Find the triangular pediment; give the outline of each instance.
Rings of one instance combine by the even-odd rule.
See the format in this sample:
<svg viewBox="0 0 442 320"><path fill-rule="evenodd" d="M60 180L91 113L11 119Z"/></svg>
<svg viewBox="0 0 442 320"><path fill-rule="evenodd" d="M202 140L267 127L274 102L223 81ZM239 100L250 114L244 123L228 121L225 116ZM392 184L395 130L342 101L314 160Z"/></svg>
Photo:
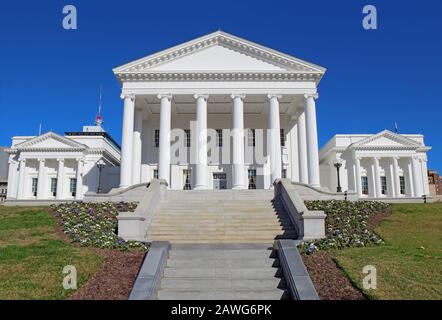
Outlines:
<svg viewBox="0 0 442 320"><path fill-rule="evenodd" d="M118 67L113 70L120 80L124 78L120 75L137 75L145 73L178 73L201 72L205 73L228 72L256 72L291 73L314 74L319 78L325 73L325 68L319 66L257 44L220 31L202 37L143 58Z"/></svg>
<svg viewBox="0 0 442 320"><path fill-rule="evenodd" d="M369 149L378 148L419 148L420 144L413 140L396 133L394 133L388 130L384 130L384 131L366 138L351 145L351 147L356 148L371 148Z"/></svg>
<svg viewBox="0 0 442 320"><path fill-rule="evenodd" d="M62 149L66 150L67 149L71 149L74 151L83 150L87 148L87 146L67 138L59 135L53 132L48 132L46 133L28 140L14 146L15 149L22 150L30 150L34 149L39 150L44 149L48 150L52 149L57 150Z"/></svg>
<svg viewBox="0 0 442 320"><path fill-rule="evenodd" d="M279 72L287 70L279 66L236 51L219 45L215 46L212 46L200 51L194 53L148 69L152 71L167 72L214 71L268 71L275 71Z"/></svg>

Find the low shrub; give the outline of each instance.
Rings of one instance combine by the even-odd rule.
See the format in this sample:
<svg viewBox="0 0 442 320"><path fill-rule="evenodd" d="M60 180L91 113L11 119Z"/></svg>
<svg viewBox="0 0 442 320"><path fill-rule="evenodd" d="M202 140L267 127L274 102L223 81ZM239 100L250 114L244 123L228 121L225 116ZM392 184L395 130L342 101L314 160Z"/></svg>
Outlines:
<svg viewBox="0 0 442 320"><path fill-rule="evenodd" d="M116 218L119 212L133 212L137 206L136 202L125 202L113 203L111 202L99 203L71 202L57 205L52 205L50 208L54 215L61 220L61 224L63 231L73 242L78 243L82 246L89 246L112 249L127 250L132 248L147 249L146 244L134 241L126 241L117 235L118 222Z"/></svg>
<svg viewBox="0 0 442 320"><path fill-rule="evenodd" d="M341 249L347 247L360 247L369 244L379 244L384 241L368 227L369 218L375 214L389 209L390 205L377 201L358 201L354 202L339 200L316 200L314 201L304 201L309 210L323 210L327 215L325 222L325 226L326 238L318 240L309 241L302 244L301 247L308 255L318 250L331 249Z"/></svg>

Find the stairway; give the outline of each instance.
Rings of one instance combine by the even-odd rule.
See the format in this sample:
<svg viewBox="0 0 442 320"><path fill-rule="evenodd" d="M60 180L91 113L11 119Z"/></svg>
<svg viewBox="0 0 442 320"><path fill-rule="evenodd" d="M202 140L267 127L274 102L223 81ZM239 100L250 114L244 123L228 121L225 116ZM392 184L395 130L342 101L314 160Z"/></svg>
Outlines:
<svg viewBox="0 0 442 320"><path fill-rule="evenodd" d="M159 214L154 216L147 231L146 237L148 241L169 241L174 243L272 243L274 239L284 238L297 239L297 234L282 204L277 200L273 201L273 192L269 190L224 190L222 191L167 191L166 196L161 200Z"/></svg>
<svg viewBox="0 0 442 320"><path fill-rule="evenodd" d="M285 282L281 277L282 272L278 267L278 260L273 258L271 244L254 244L172 244L164 274L157 296L159 300L271 300L290 299L290 294L285 288Z"/></svg>

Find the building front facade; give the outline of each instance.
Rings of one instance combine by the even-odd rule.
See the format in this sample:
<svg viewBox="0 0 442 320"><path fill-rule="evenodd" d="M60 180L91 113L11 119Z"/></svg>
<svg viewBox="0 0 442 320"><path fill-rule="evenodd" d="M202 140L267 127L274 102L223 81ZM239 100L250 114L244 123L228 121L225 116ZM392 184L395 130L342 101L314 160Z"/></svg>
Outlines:
<svg viewBox="0 0 442 320"><path fill-rule="evenodd" d="M285 177L318 187L320 183L316 115L317 86L325 71L323 68L223 32L217 32L113 69L122 86L122 98L124 102L120 187L125 188L157 177L166 180L170 189L245 189L250 188L269 189L277 178Z"/></svg>
<svg viewBox="0 0 442 320"><path fill-rule="evenodd" d="M320 150L321 184L335 192L340 184L342 191L356 191L359 198L420 198L424 195L430 197L430 192L427 171L427 157L426 153L431 148L424 145L424 136L417 134L398 134L385 130L377 134L371 135L356 134L350 135L341 134L336 135ZM338 171L337 166L339 166L339 185L338 182Z"/></svg>
<svg viewBox="0 0 442 320"><path fill-rule="evenodd" d="M121 189L156 178L167 180L169 189L177 190L200 189L270 189L276 179L285 178L317 188L325 188L337 192L334 165L336 161L343 162L341 190L357 192L359 198L416 197L429 194L426 166L426 152L430 149L425 146L421 135L400 135L386 131L376 135L338 135L319 152L318 145L316 115L316 101L318 97L318 85L325 72L324 68L223 32L219 31L115 68L114 72L122 87L122 98L124 102L120 183Z"/></svg>
<svg viewBox="0 0 442 320"><path fill-rule="evenodd" d="M86 126L82 132L67 132L65 137L52 132L50 132L37 136L15 136L12 140L12 146L5 151L9 154L9 163L7 201L36 200L82 200L85 193L90 192L97 192L100 186L102 192L107 192L118 185L119 165L120 158L119 147L99 126Z"/></svg>

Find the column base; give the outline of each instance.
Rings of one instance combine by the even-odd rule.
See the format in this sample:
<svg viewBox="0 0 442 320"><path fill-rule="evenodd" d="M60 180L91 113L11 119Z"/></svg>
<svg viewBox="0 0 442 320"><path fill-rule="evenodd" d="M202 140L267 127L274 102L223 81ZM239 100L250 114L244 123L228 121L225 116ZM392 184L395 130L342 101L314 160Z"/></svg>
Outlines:
<svg viewBox="0 0 442 320"><path fill-rule="evenodd" d="M248 189L246 186L242 185L236 185L238 186L234 186L233 185L232 190L247 190L245 189L249 190Z"/></svg>
<svg viewBox="0 0 442 320"><path fill-rule="evenodd" d="M320 188L321 187L320 184L309 184L309 186L317 188Z"/></svg>
<svg viewBox="0 0 442 320"><path fill-rule="evenodd" d="M207 190L209 189L208 186L204 185L199 185L201 186L196 186L192 189L195 190Z"/></svg>

